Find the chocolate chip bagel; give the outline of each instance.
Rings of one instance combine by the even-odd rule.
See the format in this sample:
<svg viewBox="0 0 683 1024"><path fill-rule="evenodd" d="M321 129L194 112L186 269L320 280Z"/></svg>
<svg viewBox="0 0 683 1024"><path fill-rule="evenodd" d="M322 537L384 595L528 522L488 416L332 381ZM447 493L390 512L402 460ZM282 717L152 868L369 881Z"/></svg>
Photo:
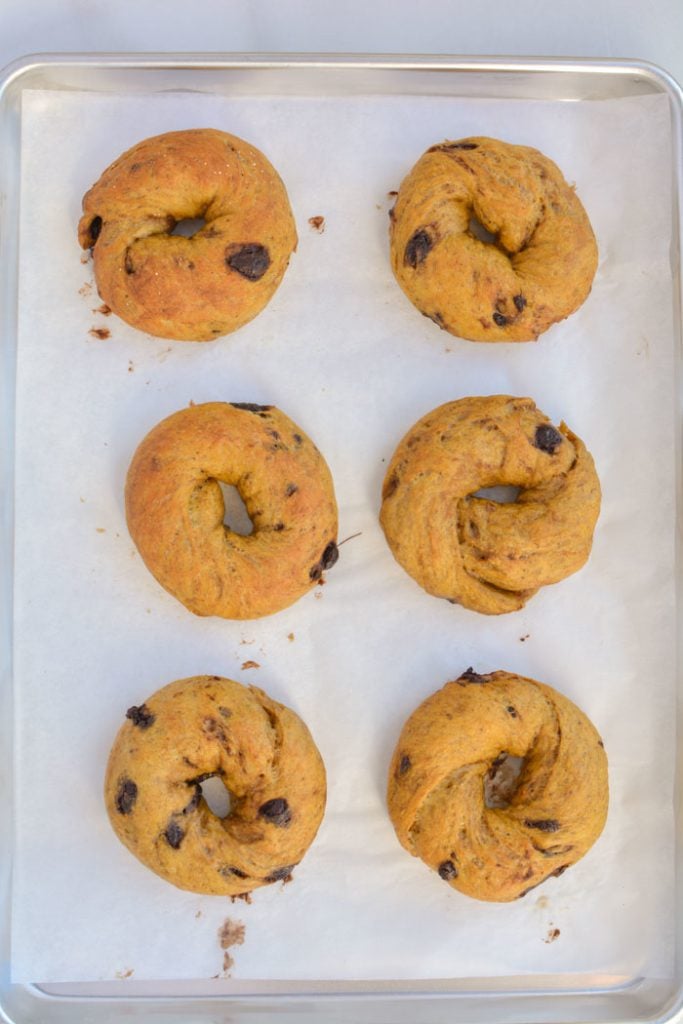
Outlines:
<svg viewBox="0 0 683 1024"><path fill-rule="evenodd" d="M504 671L481 675L470 669L425 700L406 721L391 761L388 786L388 811L400 842L413 855L420 858L454 889L480 900L505 902L519 898L549 878L559 875L585 855L603 831L608 809L607 760L599 734L584 713L565 697L547 685Z"/></svg>
<svg viewBox="0 0 683 1024"><path fill-rule="evenodd" d="M520 609L539 588L560 581L581 568L589 557L602 494L592 457L581 440L564 424L554 427L531 399L506 396L469 397L439 406L414 425L400 443L391 460L384 480L380 521L395 559L427 592L484 614L500 614ZM521 488L515 502L501 503L474 495L480 490L503 485Z"/></svg>
<svg viewBox="0 0 683 1024"><path fill-rule="evenodd" d="M105 800L110 821L121 842L147 867L179 888L206 894L237 895L289 877L314 839L323 816L326 798L326 779L323 761L305 724L293 711L268 697L262 690L216 676L200 676L172 682L155 693L142 704L129 708L111 750L105 775ZM200 786L210 777L220 777L231 797L228 816L219 818L208 807Z"/></svg>
<svg viewBox="0 0 683 1024"><path fill-rule="evenodd" d="M99 294L110 309L130 325L155 336L179 340L207 341L232 332L254 318L270 300L283 276L298 239L285 187L274 168L259 150L239 138L214 129L195 129L164 134L139 142L111 164L84 197L78 232L81 247L93 251L95 276ZM178 222L189 219L205 221L191 238L172 234Z"/></svg>
<svg viewBox="0 0 683 1024"><path fill-rule="evenodd" d="M535 340L540 334L575 311L588 296L597 267L597 246L589 219L573 188L567 184L557 166L537 150L481 136L435 144L422 156L401 185L390 219L391 264L399 285L418 310L454 335L474 341L511 342Z"/></svg>
<svg viewBox="0 0 683 1024"><path fill-rule="evenodd" d="M173 414L154 427L137 448L126 476L125 499L128 530L146 565L160 584L196 615L249 620L270 614L289 606L318 583L324 572L337 562L337 509L331 475L322 455L302 430L275 406L215 402L190 407ZM218 481L237 487L253 526L253 532L243 537L224 524L225 505Z"/></svg>

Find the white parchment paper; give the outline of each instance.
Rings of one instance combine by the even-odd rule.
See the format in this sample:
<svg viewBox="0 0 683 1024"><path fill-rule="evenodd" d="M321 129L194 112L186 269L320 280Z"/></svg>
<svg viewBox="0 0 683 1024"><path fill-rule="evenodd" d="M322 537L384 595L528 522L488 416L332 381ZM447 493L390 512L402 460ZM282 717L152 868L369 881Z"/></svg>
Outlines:
<svg viewBox="0 0 683 1024"><path fill-rule="evenodd" d="M673 355L669 114L666 99L644 98L578 103L480 101L425 97L296 98L182 94L118 96L37 92L25 94L22 121L20 324L17 411L16 578L16 848L12 916L12 976L15 981L212 978L224 968L216 931L227 916L245 923L245 943L233 949L233 979L409 979L563 975L569 983L603 985L640 975L665 976L671 971L673 720ZM604 737L611 767L611 803L606 832L576 867L512 905L483 904L457 894L398 845L384 806L385 774L403 720L424 697L471 665L481 672L504 668L547 681L586 709ZM259 685L303 715L321 749L329 774L329 807L318 838L289 884L258 891L251 905L179 892L140 865L115 839L105 815L101 784L109 748L127 708L174 678L212 672ZM195 618L158 586L138 558L126 530L122 500L126 467L139 440L161 418L190 403L217 400L276 403L311 435L331 464L341 511L340 539L352 534L327 582L284 613L249 624ZM518 614L489 619L427 596L393 561L377 522L379 494L386 463L407 427L432 407L463 395L502 393L531 396L553 420L565 419L594 452L605 499L590 562L578 575L541 593ZM147 135L192 126L216 126L245 137L266 152L288 185L301 240L282 287L264 313L237 334L209 345L154 340L99 312L90 264L82 263L75 235L82 194L120 152ZM388 196L428 144L471 134L487 134L535 146L556 160L587 206L602 254L593 292L582 309L533 344L485 346L454 339L417 313L392 280L387 251ZM308 217L325 216L324 233L309 228Z"/></svg>

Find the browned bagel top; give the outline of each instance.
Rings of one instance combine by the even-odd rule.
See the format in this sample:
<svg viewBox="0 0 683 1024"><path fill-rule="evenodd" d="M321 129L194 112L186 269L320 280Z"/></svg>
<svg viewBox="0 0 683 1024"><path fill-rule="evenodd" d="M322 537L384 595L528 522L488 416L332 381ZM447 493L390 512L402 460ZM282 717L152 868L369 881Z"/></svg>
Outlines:
<svg viewBox="0 0 683 1024"><path fill-rule="evenodd" d="M216 676L199 676L172 682L129 710L112 747L106 770L105 797L110 821L121 842L147 867L180 888L202 893L234 895L289 877L316 835L325 807L326 785L324 764L307 727L295 713L259 689ZM201 784L213 776L221 779L230 795L230 811L223 819L212 812L202 794Z"/></svg>
<svg viewBox="0 0 683 1024"><path fill-rule="evenodd" d="M597 266L597 246L589 219L574 189L567 184L558 166L537 150L485 137L475 137L435 144L423 155L403 181L390 219L391 263L398 282L417 308L448 332L473 341L534 341L538 335L576 310L588 296Z"/></svg>
<svg viewBox="0 0 683 1024"><path fill-rule="evenodd" d="M301 428L273 406L213 402L192 406L169 416L150 431L137 448L128 471L125 492L127 523L132 537L148 569L163 586L195 614L238 619L256 618L285 608L311 589L337 560L337 509L331 475L322 455ZM224 524L225 505L218 481L237 487L254 528L251 534L243 537Z"/></svg>
<svg viewBox="0 0 683 1024"><path fill-rule="evenodd" d="M210 340L234 330L251 320L268 302L281 280L298 237L284 184L271 164L259 150L235 136L212 129L193 129L156 136L138 143L113 162L84 197L78 235L81 247L92 249L98 292L114 312L132 325L154 335L181 340ZM177 222L190 219L204 222L192 237L172 234Z"/></svg>
<svg viewBox="0 0 683 1024"><path fill-rule="evenodd" d="M515 900L548 878L559 875L586 853L604 828L608 803L607 760L600 735L585 714L564 696L545 684L503 670L481 675L470 669L425 700L406 721L396 746L389 771L388 808L400 842L412 854L421 858L455 889L481 900L502 901Z"/></svg>
<svg viewBox="0 0 683 1024"><path fill-rule="evenodd" d="M578 570L589 557L602 494L593 460L582 441L563 423L556 429L530 398L496 395L465 398L439 406L416 423L399 443L386 472L380 518L388 543L397 561L427 592L486 614L499 614L520 609L539 587L558 581ZM476 495L477 491L498 486L521 488L514 503L501 503Z"/></svg>

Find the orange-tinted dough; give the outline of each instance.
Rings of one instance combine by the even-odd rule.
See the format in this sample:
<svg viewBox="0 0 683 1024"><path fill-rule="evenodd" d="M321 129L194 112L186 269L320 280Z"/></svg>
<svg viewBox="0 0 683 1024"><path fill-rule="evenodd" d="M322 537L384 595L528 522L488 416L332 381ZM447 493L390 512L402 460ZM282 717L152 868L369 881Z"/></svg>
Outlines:
<svg viewBox="0 0 683 1024"><path fill-rule="evenodd" d="M92 249L97 290L112 311L134 327L160 337L181 340L207 341L234 331L255 317L269 301L281 281L298 238L285 187L274 168L259 150L235 136L212 129L196 129L159 135L136 144L109 166L83 199L83 213L79 225L80 246ZM178 221L203 218L205 225L190 238L170 234Z"/></svg>
<svg viewBox="0 0 683 1024"><path fill-rule="evenodd" d="M475 137L434 145L422 156L401 185L391 217L391 262L397 281L418 310L454 335L475 341L534 341L541 333L576 310L588 296L597 266L597 244L587 215L574 190L565 181L557 166L537 150L483 137ZM493 238L485 242L471 227L476 220Z"/></svg>
<svg viewBox="0 0 683 1024"><path fill-rule="evenodd" d="M160 584L194 613L234 619L254 619L284 609L313 587L337 559L337 509L331 475L322 455L302 430L274 406L214 402L189 407L173 414L153 428L136 449L128 472L125 491L126 515L130 533L146 565ZM237 487L254 527L252 534L242 537L224 525L224 502L218 481Z"/></svg>
<svg viewBox="0 0 683 1024"><path fill-rule="evenodd" d="M413 426L400 443L386 471L380 517L385 536L397 561L427 592L489 615L518 610L542 586L554 583L577 571L587 560L600 507L600 486L592 457L581 440L563 423L557 430L530 399L505 396L468 397L438 407ZM522 488L514 503L502 503L472 496L479 490L502 485Z"/></svg>
<svg viewBox="0 0 683 1024"><path fill-rule="evenodd" d="M388 809L400 842L412 855L419 857L455 889L478 899L503 902L516 899L550 877L560 875L586 853L604 829L608 804L607 760L599 734L582 710L549 686L502 670L481 676L470 669L425 700L406 721L400 736L389 769ZM509 772L504 786L498 778L514 764L517 773Z"/></svg>
<svg viewBox="0 0 683 1024"><path fill-rule="evenodd" d="M323 762L307 727L294 712L268 697L262 690L215 676L200 676L173 682L129 710L113 744L106 771L105 800L111 824L122 843L147 867L177 887L199 893L237 895L276 881L288 879L315 837L325 809L326 780ZM222 780L232 799L229 814L223 819L212 813L202 795L201 783L215 775Z"/></svg>

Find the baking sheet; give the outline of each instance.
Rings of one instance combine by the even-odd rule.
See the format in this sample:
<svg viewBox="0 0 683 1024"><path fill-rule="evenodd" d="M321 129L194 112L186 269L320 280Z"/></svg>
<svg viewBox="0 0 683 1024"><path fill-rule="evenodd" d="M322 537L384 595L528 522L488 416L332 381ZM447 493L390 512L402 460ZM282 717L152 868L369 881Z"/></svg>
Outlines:
<svg viewBox="0 0 683 1024"><path fill-rule="evenodd" d="M224 972L217 931L227 916L245 925L245 942L232 950L234 979L389 979L561 975L567 984L604 986L638 976L669 977L672 967L673 812L673 355L669 112L666 98L645 97L583 104L424 97L288 98L181 94L116 96L33 92L23 94L19 353L18 357L15 628L17 816L12 918L13 981L211 978ZM470 665L481 671L505 668L545 680L586 709L603 734L611 768L611 809L605 833L584 861L514 905L483 905L453 892L399 847L384 808L385 772L400 726L419 700ZM178 892L139 865L112 836L100 792L107 752L126 708L172 679L207 671L259 685L303 715L329 768L329 808L318 838L289 885L258 891L251 905ZM127 463L140 438L162 417L192 401L249 401L278 404L312 436L330 463L340 504L340 539L355 533L323 586L280 615L251 624L195 619L160 589L137 558L125 527L121 495ZM418 417L444 400L497 392L531 396L556 422L563 418L592 449L605 498L591 562L576 576L541 593L520 613L491 620L428 597L393 562L376 521L381 479L396 442ZM301 240L283 285L263 314L234 336L204 346L151 339L100 313L89 265L81 264L75 234L82 194L111 160L140 137L205 124L240 134L267 152L287 183ZM428 144L476 132L542 148L576 183L596 229L602 262L587 305L533 345L478 346L441 333L410 306L392 279L387 257L388 195ZM308 217L325 216L324 233L309 228Z"/></svg>

